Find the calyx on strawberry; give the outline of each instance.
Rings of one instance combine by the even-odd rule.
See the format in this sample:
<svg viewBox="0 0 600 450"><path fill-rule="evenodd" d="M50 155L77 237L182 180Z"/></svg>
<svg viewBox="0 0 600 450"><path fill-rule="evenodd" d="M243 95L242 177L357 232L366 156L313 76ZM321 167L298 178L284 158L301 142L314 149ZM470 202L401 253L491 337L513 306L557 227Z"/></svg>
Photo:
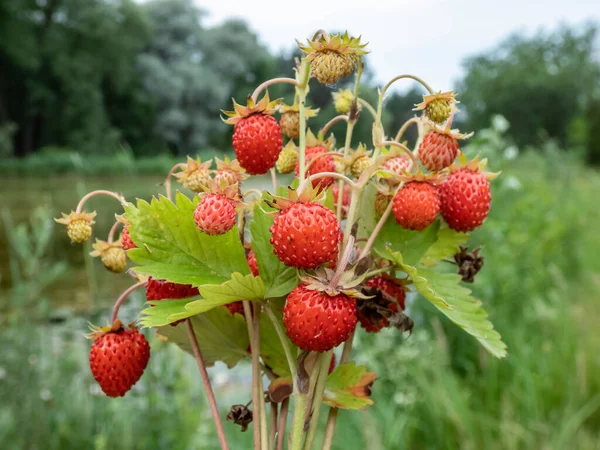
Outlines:
<svg viewBox="0 0 600 450"><path fill-rule="evenodd" d="M456 231L467 232L474 230L481 225L487 216L490 208L491 197L489 180L493 179L499 174L484 172L487 163L486 159L480 161L478 157L468 163L465 155L461 154L459 163L450 167L450 174L445 181L439 185L440 207L442 216L450 228Z"/></svg>
<svg viewBox="0 0 600 450"><path fill-rule="evenodd" d="M275 197L269 204L279 210L270 229L271 235L270 241L278 258L287 265L305 269L311 269L328 262L336 260L338 252L338 244L341 238L340 225L334 213L324 206L313 201L313 191L308 187L300 196L292 189L287 190L289 198Z"/></svg>
<svg viewBox="0 0 600 450"><path fill-rule="evenodd" d="M120 273L124 271L127 264L125 251L123 249L123 245L121 241L116 241L111 243L97 239L96 241L92 246L94 250L89 254L93 257L100 257L105 268L114 273Z"/></svg>
<svg viewBox="0 0 600 450"><path fill-rule="evenodd" d="M175 177L187 188L197 193L202 192L204 187L208 182L210 176L209 171L212 162L209 161L202 163L199 157L195 159L193 159L188 156L185 166L180 172L175 173Z"/></svg>
<svg viewBox="0 0 600 450"><path fill-rule="evenodd" d="M341 77L349 76L355 70L359 57L369 52L364 49L367 44L360 44L360 38L350 37L346 31L344 34L331 35L327 34L322 34L313 40L308 40L306 47L298 42L300 49L306 53L306 57L311 63L312 72L315 77L320 83L333 84L337 82Z"/></svg>
<svg viewBox="0 0 600 450"><path fill-rule="evenodd" d="M96 212L87 213L84 211L80 213L73 211L69 214L62 213L62 218L53 220L58 223L63 224L67 226L67 234L73 243L83 243L90 239L92 235L92 225L96 222L93 220L96 216Z"/></svg>
<svg viewBox="0 0 600 450"><path fill-rule="evenodd" d="M125 329L120 321L116 320L112 326L103 328L92 327L92 332L87 337L94 340L89 355L89 360L91 372L105 394L110 397L124 396L139 379L146 368L150 355L150 347L144 336L138 332L136 327L131 324Z"/></svg>
<svg viewBox="0 0 600 450"><path fill-rule="evenodd" d="M305 164L308 169L306 174L311 175L327 172L336 172L336 166L332 155L321 156L332 151L335 143L335 139L332 134L328 139L324 140L314 135L309 129L306 136ZM326 177L311 181L314 188L320 186L323 188L330 186L334 181L334 177ZM299 176L300 164L299 159L296 164L295 171L296 176Z"/></svg>
<svg viewBox="0 0 600 450"><path fill-rule="evenodd" d="M244 168L241 167L238 159L230 160L226 155L223 161L218 158L215 158L217 167L214 173L213 180L218 185L224 184L226 186L237 184L239 185L244 179L248 178L248 176L245 172ZM204 184L208 186L208 183Z"/></svg>
<svg viewBox="0 0 600 450"><path fill-rule="evenodd" d="M445 129L434 126L432 130L425 136L419 147L419 160L427 170L434 171L439 171L451 165L456 158L459 152L459 140L467 139L473 135L473 133L467 134L462 134L455 130Z"/></svg>
<svg viewBox="0 0 600 450"><path fill-rule="evenodd" d="M299 116L299 104L295 102L292 106L282 104L279 108L279 112L281 113L280 124L281 129L284 135L291 139L298 138L300 133ZM313 109L309 107L305 107L305 114L306 118L315 117L318 113L319 109Z"/></svg>
<svg viewBox="0 0 600 450"><path fill-rule="evenodd" d="M211 180L208 188L210 191L201 195L201 199L194 212L194 220L197 228L209 235L218 235L225 234L236 225L236 208L241 205L239 194L238 184L227 185L225 180L221 180L220 186L213 180Z"/></svg>
<svg viewBox="0 0 600 450"><path fill-rule="evenodd" d="M222 111L229 118L223 121L228 124L234 125L234 131L232 139L233 147L240 164L250 175L263 174L273 167L282 149L283 143L282 131L276 119L272 116L280 100L270 102L268 93L257 103L249 95L246 107L234 102L234 111Z"/></svg>
<svg viewBox="0 0 600 450"><path fill-rule="evenodd" d="M451 115L453 106L459 102L455 99L456 95L453 91L443 92L445 93L440 92L423 96L423 101L415 106L414 111L424 110L428 118L433 122L437 124L440 124L447 120Z"/></svg>
<svg viewBox="0 0 600 450"><path fill-rule="evenodd" d="M421 172L410 177L406 178L405 184L398 190L393 199L392 211L396 220L403 228L418 231L422 231L434 222L436 217L440 210L440 202L437 187L433 184L434 178L425 176Z"/></svg>

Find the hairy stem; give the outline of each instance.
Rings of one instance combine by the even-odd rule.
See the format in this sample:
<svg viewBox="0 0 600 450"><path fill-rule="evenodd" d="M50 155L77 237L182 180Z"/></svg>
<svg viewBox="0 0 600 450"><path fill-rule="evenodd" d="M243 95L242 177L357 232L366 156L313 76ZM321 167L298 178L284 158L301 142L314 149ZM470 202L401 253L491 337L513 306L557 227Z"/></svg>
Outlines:
<svg viewBox="0 0 600 450"><path fill-rule="evenodd" d="M386 92L391 86L392 84L401 79L412 79L418 82L424 86L430 94L434 93L432 89L425 81L418 77L410 74L404 74L395 77L387 83L384 87L380 92L377 113L376 121L380 123L381 121L382 108L383 102Z"/></svg>
<svg viewBox="0 0 600 450"><path fill-rule="evenodd" d="M331 350L320 355L318 363L315 367L318 371L318 378L314 392L312 414L308 431L305 442L304 450L310 450L313 444L319 418L328 371L331 362L332 354Z"/></svg>
<svg viewBox="0 0 600 450"><path fill-rule="evenodd" d="M219 413L216 401L208 375L202 354L198 345L197 339L190 318L186 318L185 323L187 332L192 348L202 379L208 400L222 450L229 450L222 422Z"/></svg>
<svg viewBox="0 0 600 450"><path fill-rule="evenodd" d="M393 201L391 199L387 207L370 236L361 253L359 259L360 259L368 255L378 235L388 218L392 210L393 205Z"/></svg>
<svg viewBox="0 0 600 450"><path fill-rule="evenodd" d="M367 109L370 113L374 120L377 118L377 114L375 109L374 109L372 105L365 100L361 98L357 98L358 103L359 103Z"/></svg>
<svg viewBox="0 0 600 450"><path fill-rule="evenodd" d="M259 85L253 92L251 97L254 102L256 102L259 95L263 90L270 86L280 83L284 83L291 84L297 87L298 83L296 79L284 77L280 77L278 78L274 78L266 81Z"/></svg>
<svg viewBox="0 0 600 450"><path fill-rule="evenodd" d="M112 226L110 230L107 238L107 242L110 244L113 242L114 238L114 234L115 234L118 227L118 226L123 223L119 221L116 221Z"/></svg>
<svg viewBox="0 0 600 450"><path fill-rule="evenodd" d="M273 193L276 194L277 190L277 177L276 173L275 168L271 168L270 170L272 183L273 189Z"/></svg>
<svg viewBox="0 0 600 450"><path fill-rule="evenodd" d="M301 450L302 446L303 431L308 404L308 394L303 394L294 395L295 402L294 413L291 434L292 442L291 440L290 450Z"/></svg>
<svg viewBox="0 0 600 450"><path fill-rule="evenodd" d="M353 188L358 185L344 175L333 172L320 172L311 176L303 181L299 186L297 191L300 195L308 185L308 183L318 179L323 178L329 177L337 179L342 180L347 183Z"/></svg>
<svg viewBox="0 0 600 450"><path fill-rule="evenodd" d="M394 139L394 141L399 142L403 135L411 124L418 124L418 123L420 119L417 117L413 117L405 122L398 131Z"/></svg>
<svg viewBox="0 0 600 450"><path fill-rule="evenodd" d="M116 199L121 203L124 207L128 205L124 197L114 192L106 190L97 190L91 192L87 194L81 199L76 208L76 213L81 213L83 207L86 201L90 198L97 195L106 195Z"/></svg>
<svg viewBox="0 0 600 450"><path fill-rule="evenodd" d="M320 137L321 135L323 138L331 126L338 122L343 121L348 121L348 116L346 115L339 115L334 117L325 124L319 132Z"/></svg>
<svg viewBox="0 0 600 450"><path fill-rule="evenodd" d="M171 193L171 180L172 176L177 169L182 168L187 166L187 164L185 163L178 163L171 168L167 176L164 185L165 183L166 195L168 200L172 200Z"/></svg>
<svg viewBox="0 0 600 450"><path fill-rule="evenodd" d="M310 76L310 63L303 57L299 72L299 81L296 90L298 95L299 109L299 126L300 130L299 139L299 178L300 182L304 181L306 171L305 166L306 162L305 158L306 144L306 97L308 89L308 84Z"/></svg>
<svg viewBox="0 0 600 450"><path fill-rule="evenodd" d="M122 304L134 290L147 284L147 281L141 281L131 286L122 293L119 297L115 303L113 307L111 321L111 325L117 319L119 310Z"/></svg>

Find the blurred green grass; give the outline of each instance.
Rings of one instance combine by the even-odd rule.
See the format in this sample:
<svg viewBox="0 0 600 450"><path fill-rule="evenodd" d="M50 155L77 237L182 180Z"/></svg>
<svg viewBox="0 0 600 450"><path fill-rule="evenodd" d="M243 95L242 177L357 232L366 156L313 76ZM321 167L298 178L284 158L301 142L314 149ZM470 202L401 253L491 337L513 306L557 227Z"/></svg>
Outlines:
<svg viewBox="0 0 600 450"><path fill-rule="evenodd" d="M493 208L485 226L473 234L472 246L484 245L485 266L472 287L509 346L509 357L501 362L491 358L471 339L418 298L412 299L409 313L416 323L414 335L407 339L390 330L373 336L358 332L356 358L379 374L372 393L376 405L363 412L341 412L335 449L503 449L600 449L600 295L600 247L599 222L600 174L584 167L571 155L549 146L517 155L495 131L486 132L466 150L469 156L479 153L490 158L492 171L503 170L502 176L493 182ZM34 321L4 319L0 333L0 441L6 449L161 449L218 448L201 386L191 358L153 338L153 353L148 372L125 399L112 400L100 396L87 367L88 343L80 336L85 330L85 319L106 319L106 302L102 300L85 317L67 316L65 323L50 326L40 316ZM77 196L70 177L20 184L2 183L2 193L19 222L38 199L49 195L51 212L73 206ZM246 366L227 375L222 369L213 370L223 408L250 400ZM110 186L131 196L148 197L161 179L131 176L126 178L85 179L87 189ZM46 257L56 261L75 251L57 235ZM250 436L226 424L233 449L250 449ZM120 288L117 277L99 279L98 285L112 298ZM114 211L115 205L99 202L90 204L100 211ZM77 289L87 293L85 270L72 269L85 283ZM70 289L59 291L65 305L72 301ZM72 268L82 264L82 254L68 259ZM143 300L139 297L130 305L132 317ZM55 292L41 292L39 296L48 296L53 306ZM107 231L111 223L99 220L98 227Z"/></svg>

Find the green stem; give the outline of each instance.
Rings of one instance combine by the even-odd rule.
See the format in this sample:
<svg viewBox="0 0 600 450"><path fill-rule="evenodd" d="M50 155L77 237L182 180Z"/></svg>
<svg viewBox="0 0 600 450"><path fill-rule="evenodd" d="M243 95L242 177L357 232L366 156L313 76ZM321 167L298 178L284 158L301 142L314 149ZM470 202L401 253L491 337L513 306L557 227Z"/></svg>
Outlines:
<svg viewBox="0 0 600 450"><path fill-rule="evenodd" d="M376 111L375 110L371 105L370 103L369 103L365 100L361 98L358 98L357 101L362 105L369 111L373 118L374 119L376 119L377 115Z"/></svg>
<svg viewBox="0 0 600 450"><path fill-rule="evenodd" d="M256 371L256 379L255 381L257 385L258 395L258 401L260 405L260 421L261 443L261 450L269 450L269 445L268 430L266 414L266 408L262 375L259 367ZM260 321L261 309L260 305L256 304L254 306L254 313L253 326L254 330L253 335L254 342L251 345L256 348L255 352L260 358ZM258 405L255 403L255 410Z"/></svg>
<svg viewBox="0 0 600 450"><path fill-rule="evenodd" d="M295 375L297 370L295 360L292 355L291 350L288 344L288 340L286 335L276 317L269 304L267 303L265 306L265 310L275 329L277 333L282 344L289 367L291 375L292 373L293 389L294 393L298 392L297 383L297 378Z"/></svg>
<svg viewBox="0 0 600 450"><path fill-rule="evenodd" d="M344 233L344 239L343 244L346 245L350 236L355 219L356 214L358 211L358 206L361 194L361 188L354 185L352 192L351 199L346 221L346 225ZM342 196L340 191L339 197Z"/></svg>
<svg viewBox="0 0 600 450"><path fill-rule="evenodd" d="M295 404L293 420L291 433L292 441L290 446L290 450L301 450L302 446L303 431L308 404L308 394L303 394L299 393L298 395L294 395L295 400Z"/></svg>
<svg viewBox="0 0 600 450"><path fill-rule="evenodd" d="M308 90L308 83L310 76L310 63L303 57L299 72L299 81L297 85L297 90L299 106L299 125L300 129L299 142L299 179L301 183L305 179L306 169L305 167L306 163L305 159L306 141L306 111L305 109L306 97Z"/></svg>
<svg viewBox="0 0 600 450"><path fill-rule="evenodd" d="M310 450L312 447L318 423L323 396L329 368L332 356L332 350L321 354L319 358L319 364L315 367L318 367L318 380L315 389L313 400L313 406L309 429L306 437L304 450Z"/></svg>
<svg viewBox="0 0 600 450"><path fill-rule="evenodd" d="M395 141L399 143L401 138L411 124L418 124L419 120L419 118L417 117L413 117L405 122L398 131L394 140Z"/></svg>

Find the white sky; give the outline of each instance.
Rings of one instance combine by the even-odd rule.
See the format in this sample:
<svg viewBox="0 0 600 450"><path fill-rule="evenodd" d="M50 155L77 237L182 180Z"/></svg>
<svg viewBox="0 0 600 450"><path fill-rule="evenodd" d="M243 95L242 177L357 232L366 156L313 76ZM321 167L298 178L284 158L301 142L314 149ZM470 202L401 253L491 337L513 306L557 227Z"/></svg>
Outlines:
<svg viewBox="0 0 600 450"><path fill-rule="evenodd" d="M209 13L204 23L208 25L217 24L229 17L243 18L272 50L288 49L294 45L294 39L304 40L320 28L327 30L347 30L354 35L361 35L371 51L369 61L376 74L376 80L381 83L399 74L408 72L423 77L435 90L451 88L452 82L461 76L461 61L466 57L492 47L513 31L536 32L540 27L553 28L561 23L580 24L589 19L600 20L600 0L344 0L196 0L197 4ZM297 5L304 5L297 9L292 9Z"/></svg>

